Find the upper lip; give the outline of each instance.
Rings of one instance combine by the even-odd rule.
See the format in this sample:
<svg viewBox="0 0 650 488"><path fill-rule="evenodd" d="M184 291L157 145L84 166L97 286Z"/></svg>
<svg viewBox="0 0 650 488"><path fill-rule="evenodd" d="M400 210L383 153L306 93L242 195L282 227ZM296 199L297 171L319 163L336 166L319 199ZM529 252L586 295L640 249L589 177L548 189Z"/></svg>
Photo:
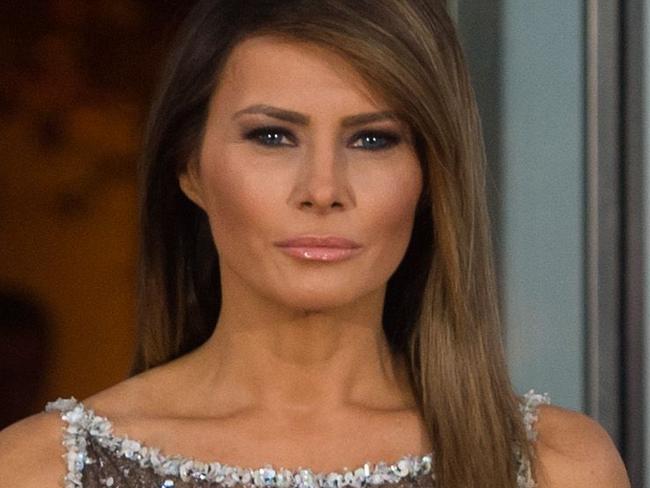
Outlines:
<svg viewBox="0 0 650 488"><path fill-rule="evenodd" d="M303 235L280 241L275 242L275 245L285 247L319 247L342 248L357 248L362 246L355 241L338 236L334 236L330 235L326 236L308 235Z"/></svg>

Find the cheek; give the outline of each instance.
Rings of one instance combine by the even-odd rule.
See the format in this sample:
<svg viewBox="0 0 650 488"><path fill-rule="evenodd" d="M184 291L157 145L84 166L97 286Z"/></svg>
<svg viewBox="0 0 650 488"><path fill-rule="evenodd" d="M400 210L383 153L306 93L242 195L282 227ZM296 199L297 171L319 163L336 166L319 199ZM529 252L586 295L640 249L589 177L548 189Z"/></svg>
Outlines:
<svg viewBox="0 0 650 488"><path fill-rule="evenodd" d="M418 167L413 167L394 175L391 179L382 180L382 189L372 188L372 202L369 206L366 233L375 244L375 252L373 253L374 269L381 270L382 274L391 274L398 266L405 254L409 243L414 221L416 207L422 187L422 177Z"/></svg>
<svg viewBox="0 0 650 488"><path fill-rule="evenodd" d="M272 225L277 216L277 207L274 213L274 206L280 197L278 194L283 186L280 181L275 181L271 175L261 175L255 171L237 171L237 165L230 163L227 159L221 158L219 165L206 165L203 170L207 191L206 211L210 220L214 240L218 251L233 256L240 255L251 246L263 246L263 242L259 242L263 235L267 235L273 230L265 228Z"/></svg>
<svg viewBox="0 0 650 488"><path fill-rule="evenodd" d="M418 168L410 169L397 173L392 177L381 182L382 187L373 189L372 203L373 215L373 221L386 236L393 236L397 240L402 240L405 234L410 235L416 206L421 190L422 184L420 172Z"/></svg>

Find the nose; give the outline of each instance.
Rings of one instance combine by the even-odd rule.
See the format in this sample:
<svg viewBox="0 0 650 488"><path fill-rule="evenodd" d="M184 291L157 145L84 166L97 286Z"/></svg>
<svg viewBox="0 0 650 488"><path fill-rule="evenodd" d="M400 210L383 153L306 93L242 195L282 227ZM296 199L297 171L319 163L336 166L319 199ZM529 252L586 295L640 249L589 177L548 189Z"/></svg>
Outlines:
<svg viewBox="0 0 650 488"><path fill-rule="evenodd" d="M354 203L351 186L348 176L347 163L343 155L331 147L314 148L307 152L296 180L293 195L294 204L301 210L310 209L319 213L326 213L336 208L341 209L349 209Z"/></svg>

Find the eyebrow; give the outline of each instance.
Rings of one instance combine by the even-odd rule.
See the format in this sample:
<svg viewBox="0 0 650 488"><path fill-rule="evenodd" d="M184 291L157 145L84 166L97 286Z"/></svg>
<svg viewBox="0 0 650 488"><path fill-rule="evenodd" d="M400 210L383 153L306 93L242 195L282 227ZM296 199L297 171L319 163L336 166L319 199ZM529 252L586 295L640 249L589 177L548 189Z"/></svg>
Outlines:
<svg viewBox="0 0 650 488"><path fill-rule="evenodd" d="M303 126L309 125L310 117L295 111L287 110L263 104L256 104L236 112L232 118L234 119L244 114L251 114L260 113L275 118ZM346 117L342 119L342 127L349 127L382 120L390 120L401 121L396 111L386 111L363 113Z"/></svg>

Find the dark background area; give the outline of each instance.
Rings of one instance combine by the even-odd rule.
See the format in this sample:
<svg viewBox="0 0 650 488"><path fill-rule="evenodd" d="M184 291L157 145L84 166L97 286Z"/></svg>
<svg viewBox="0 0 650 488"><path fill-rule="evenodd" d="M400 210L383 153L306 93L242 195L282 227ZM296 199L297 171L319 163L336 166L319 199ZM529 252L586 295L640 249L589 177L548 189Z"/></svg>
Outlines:
<svg viewBox="0 0 650 488"><path fill-rule="evenodd" d="M137 223L136 166L141 147L144 124L164 58L177 26L193 2L152 0L27 0L0 2L0 397L0 428L42 409L47 401L74 395L80 399L120 381L127 376L134 348Z"/></svg>

